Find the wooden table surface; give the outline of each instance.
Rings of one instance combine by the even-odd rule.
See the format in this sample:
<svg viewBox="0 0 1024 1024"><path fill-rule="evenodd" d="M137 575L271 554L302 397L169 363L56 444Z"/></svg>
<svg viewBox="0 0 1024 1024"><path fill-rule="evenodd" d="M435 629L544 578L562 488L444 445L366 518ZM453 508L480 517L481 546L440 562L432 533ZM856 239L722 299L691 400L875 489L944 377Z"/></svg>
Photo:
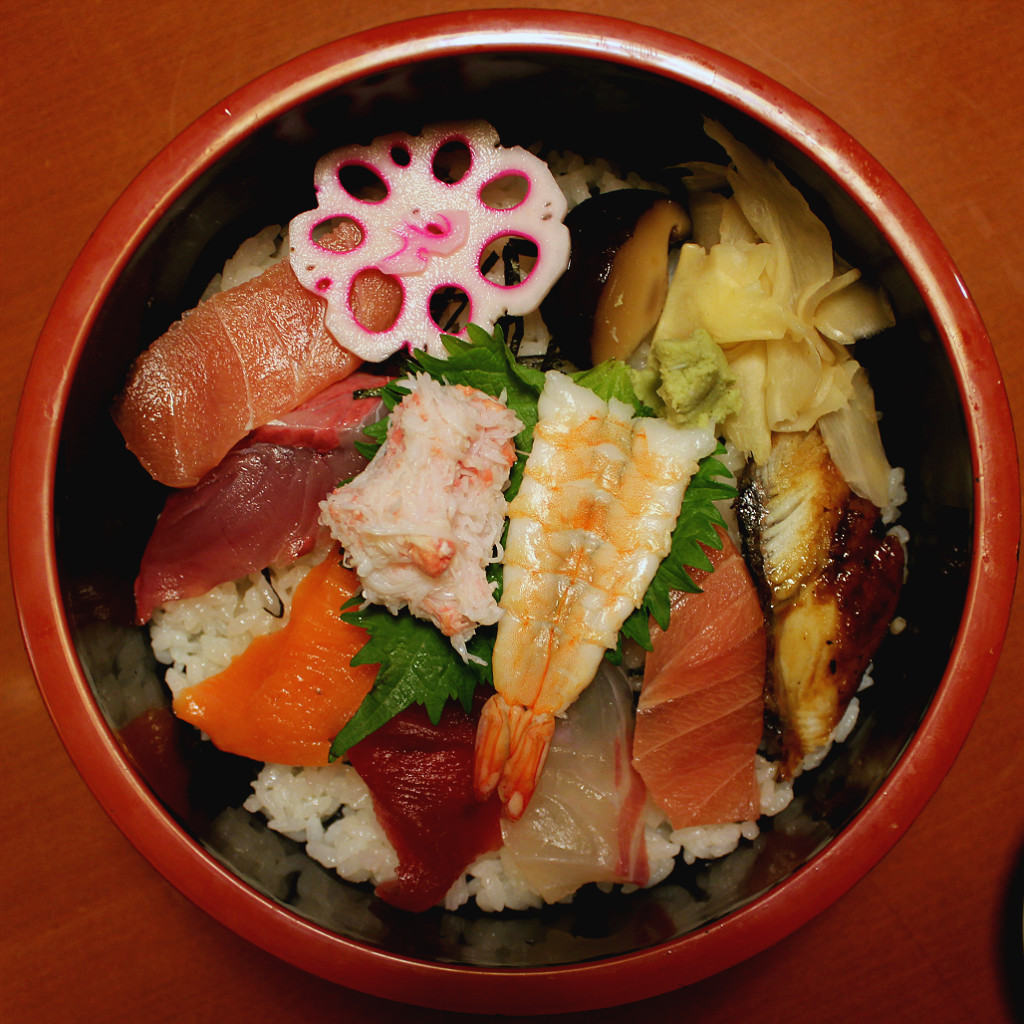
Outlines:
<svg viewBox="0 0 1024 1024"><path fill-rule="evenodd" d="M47 311L82 244L125 185L178 131L235 88L297 54L350 32L404 17L484 4L397 0L379 6L351 0L243 0L219 5L190 0L103 0L3 0L3 278L2 299L4 483L19 390ZM692 37L762 69L821 108L868 148L908 191L943 238L985 319L1000 361L1018 424L1024 424L1024 4L1017 0L624 0L567 6L629 18ZM5 564L2 690L3 851L2 1016L9 1022L266 1021L382 1021L412 1019L410 1008L340 988L279 962L210 919L164 881L119 833L80 780L48 719L21 646ZM1007 957L1020 956L1021 925L1020 858L1024 832L1024 686L1024 610L1018 600L990 694L955 765L919 819L889 855L841 900L790 938L716 978L636 1005L586 1015L589 1021L619 1021L645 1013L703 1022L742 1020L747 1012L792 1021L1008 1021ZM449 1015L423 1010L416 1019L438 1022Z"/></svg>

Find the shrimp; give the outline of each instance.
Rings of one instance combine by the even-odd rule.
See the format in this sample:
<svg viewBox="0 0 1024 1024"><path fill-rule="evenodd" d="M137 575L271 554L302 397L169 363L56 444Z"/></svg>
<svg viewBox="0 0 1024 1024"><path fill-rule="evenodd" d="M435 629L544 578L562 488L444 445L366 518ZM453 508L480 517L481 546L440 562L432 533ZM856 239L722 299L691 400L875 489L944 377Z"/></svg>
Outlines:
<svg viewBox="0 0 1024 1024"><path fill-rule="evenodd" d="M700 459L716 447L712 428L679 429L658 418L634 418L632 408L613 398L608 403L559 372L550 371L538 406L539 419L520 491L510 504L500 621L493 653L494 694L485 704L477 731L474 784L478 798L485 799L497 788L507 817L516 821L525 810L542 771L556 720L592 681L606 650L616 647L618 633L628 615L639 606L661 560L667 555L686 486Z"/></svg>

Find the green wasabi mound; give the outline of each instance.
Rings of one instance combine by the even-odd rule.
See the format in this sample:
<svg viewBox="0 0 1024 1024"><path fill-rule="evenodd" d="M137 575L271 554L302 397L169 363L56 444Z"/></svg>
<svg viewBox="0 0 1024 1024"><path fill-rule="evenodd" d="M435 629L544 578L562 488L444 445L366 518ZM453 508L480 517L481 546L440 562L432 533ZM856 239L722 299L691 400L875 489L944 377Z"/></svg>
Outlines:
<svg viewBox="0 0 1024 1024"><path fill-rule="evenodd" d="M679 428L721 423L739 409L740 396L735 377L721 348L704 329L699 329L686 339L667 337L653 341L645 368L631 371L632 382L637 396L657 414Z"/></svg>

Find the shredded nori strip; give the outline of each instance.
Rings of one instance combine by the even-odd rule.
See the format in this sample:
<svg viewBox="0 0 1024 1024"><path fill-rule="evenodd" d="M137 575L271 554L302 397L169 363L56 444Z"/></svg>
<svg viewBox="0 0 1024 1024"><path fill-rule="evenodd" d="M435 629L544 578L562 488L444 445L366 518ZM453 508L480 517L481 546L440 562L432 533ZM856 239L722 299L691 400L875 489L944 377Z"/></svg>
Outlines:
<svg viewBox="0 0 1024 1024"><path fill-rule="evenodd" d="M498 259L498 255L496 251L491 251L480 266L481 275L486 276L493 268Z"/></svg>
<svg viewBox="0 0 1024 1024"><path fill-rule="evenodd" d="M284 613L284 608L283 601L280 596L274 588L269 567L265 567L260 571L265 581L276 602L271 608L264 605L264 610L274 618L282 618Z"/></svg>
<svg viewBox="0 0 1024 1024"><path fill-rule="evenodd" d="M518 356L520 346L525 336L525 322L523 316L515 316L506 314L498 319L497 326L501 328L510 350L514 357Z"/></svg>
<svg viewBox="0 0 1024 1024"><path fill-rule="evenodd" d="M514 239L510 239L503 248L502 255L504 266L504 282L507 287L517 284L521 281L521 274L519 258L520 254Z"/></svg>
<svg viewBox="0 0 1024 1024"><path fill-rule="evenodd" d="M459 330L459 323L469 306L469 296L461 289L453 286L449 286L438 289L430 298L430 316L444 334Z"/></svg>

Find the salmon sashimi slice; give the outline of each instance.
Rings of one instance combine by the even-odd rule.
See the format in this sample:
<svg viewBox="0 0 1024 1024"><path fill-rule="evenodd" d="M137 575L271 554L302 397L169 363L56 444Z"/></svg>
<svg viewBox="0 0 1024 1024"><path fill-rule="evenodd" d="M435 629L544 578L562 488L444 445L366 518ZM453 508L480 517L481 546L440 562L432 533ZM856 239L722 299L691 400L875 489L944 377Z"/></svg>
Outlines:
<svg viewBox="0 0 1024 1024"><path fill-rule="evenodd" d="M205 732L219 749L263 762L308 766L326 765L332 740L361 704L376 677L376 665L351 666L351 660L368 639L364 630L339 619L340 608L360 589L356 575L340 565L338 551L333 548L325 560L313 568L295 590L289 621L278 632L258 637L221 672L177 693L172 707L176 715Z"/></svg>
<svg viewBox="0 0 1024 1024"><path fill-rule="evenodd" d="M351 374L362 363L325 326L326 301L302 287L286 260L251 280L210 297L176 323L135 360L124 389L115 402L112 415L129 448L155 480L173 487L191 486L218 463L235 444L255 428L291 410L331 384ZM367 293L363 301L384 304L401 301L401 290L397 287ZM331 244L357 245L361 235L352 221L338 228L355 231Z"/></svg>
<svg viewBox="0 0 1024 1024"><path fill-rule="evenodd" d="M712 572L696 571L691 574L703 593L673 593L668 631L651 626L653 651L648 655L635 728L633 764L645 782L652 800L665 812L674 829L751 820L759 816L758 788L755 777L755 758L763 731L766 637L761 606L744 561L730 540L723 535L723 551L706 549L714 567Z"/></svg>

